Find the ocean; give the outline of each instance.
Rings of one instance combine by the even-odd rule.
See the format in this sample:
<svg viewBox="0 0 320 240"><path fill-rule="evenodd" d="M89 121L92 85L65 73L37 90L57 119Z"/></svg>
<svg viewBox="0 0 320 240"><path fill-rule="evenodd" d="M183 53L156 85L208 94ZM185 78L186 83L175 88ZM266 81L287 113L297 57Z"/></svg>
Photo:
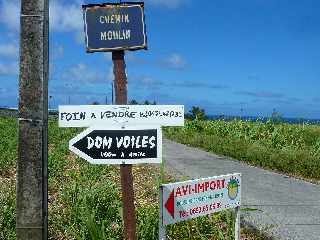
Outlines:
<svg viewBox="0 0 320 240"><path fill-rule="evenodd" d="M271 118L269 117L248 116L237 116L219 115L207 115L208 119L213 120L219 120L219 119L227 121L231 121L235 119L239 120L240 119L244 121L257 121L266 122ZM282 117L275 119L276 122L280 122L292 124L304 124L308 123L309 124L313 124L320 125L320 119L316 119L296 118L291 118Z"/></svg>

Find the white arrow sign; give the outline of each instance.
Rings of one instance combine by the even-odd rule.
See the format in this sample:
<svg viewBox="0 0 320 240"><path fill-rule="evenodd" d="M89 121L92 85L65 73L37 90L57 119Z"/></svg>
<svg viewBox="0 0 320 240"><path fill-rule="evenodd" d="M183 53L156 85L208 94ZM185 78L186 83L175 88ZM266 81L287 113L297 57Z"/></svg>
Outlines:
<svg viewBox="0 0 320 240"><path fill-rule="evenodd" d="M59 127L85 127L115 125L139 125L180 126L184 125L184 105L81 105L79 106L59 106Z"/></svg>
<svg viewBox="0 0 320 240"><path fill-rule="evenodd" d="M127 164L150 163L161 163L162 157L162 138L161 129L158 127L147 127L141 128L137 127L117 128L119 127L107 128L100 127L98 128L90 128L79 134L69 142L69 149L82 158L93 164Z"/></svg>

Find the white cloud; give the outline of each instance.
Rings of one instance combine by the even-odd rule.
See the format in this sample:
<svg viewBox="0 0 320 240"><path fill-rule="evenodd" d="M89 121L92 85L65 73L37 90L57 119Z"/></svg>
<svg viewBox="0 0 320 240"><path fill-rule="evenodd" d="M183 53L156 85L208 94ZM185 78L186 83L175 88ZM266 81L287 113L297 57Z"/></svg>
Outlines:
<svg viewBox="0 0 320 240"><path fill-rule="evenodd" d="M63 74L63 78L69 81L76 82L88 83L92 83L101 81L105 80L103 78L103 74L91 68L87 65L83 63L80 63L70 68L67 72Z"/></svg>
<svg viewBox="0 0 320 240"><path fill-rule="evenodd" d="M149 3L156 6L161 6L173 9L189 3L191 1L187 0L145 0L146 3Z"/></svg>
<svg viewBox="0 0 320 240"><path fill-rule="evenodd" d="M69 33L73 34L74 41L78 44L84 44L83 20L82 11L81 5L85 2L82 0L54 0L49 2L49 15L50 31L58 32ZM16 39L20 28L20 12L21 0L0 0L0 23L8 29L7 35L10 36L13 34ZM154 6L164 7L173 9L178 7L184 5L191 0L147 0L146 2Z"/></svg>
<svg viewBox="0 0 320 240"><path fill-rule="evenodd" d="M63 32L83 31L83 23L82 12L81 5L85 2L82 0L72 0L68 1L60 0L54 0L49 2L50 29L54 31ZM18 32L20 25L20 10L21 0L0 0L0 20L10 31ZM155 6L164 7L172 9L188 4L191 0L146 0L145 3Z"/></svg>
<svg viewBox="0 0 320 240"><path fill-rule="evenodd" d="M142 76L140 79L142 85L145 86L153 86L158 84L155 79L149 76Z"/></svg>
<svg viewBox="0 0 320 240"><path fill-rule="evenodd" d="M12 62L7 64L0 63L0 76L14 75L18 75L19 70L18 65L18 63L16 62Z"/></svg>
<svg viewBox="0 0 320 240"><path fill-rule="evenodd" d="M147 75L135 75L137 76L132 76L128 78L128 84L131 86L136 86L140 88L149 88L153 89L158 86L161 86L163 83L160 81L158 81L152 77Z"/></svg>
<svg viewBox="0 0 320 240"><path fill-rule="evenodd" d="M50 29L54 31L63 32L67 32L78 31L83 29L83 22L81 5L77 3L71 3L65 4L64 2L57 0L53 1L50 1L49 13L50 19Z"/></svg>
<svg viewBox="0 0 320 240"><path fill-rule="evenodd" d="M20 27L20 16L19 18L20 12L20 1L14 0L1 0L0 3L0 21L5 24L5 25L9 30L14 31L18 31Z"/></svg>
<svg viewBox="0 0 320 240"><path fill-rule="evenodd" d="M186 61L185 60L181 55L176 53L172 53L165 59L161 61L161 65L163 65L163 66L178 70L184 69L187 65Z"/></svg>
<svg viewBox="0 0 320 240"><path fill-rule="evenodd" d="M107 52L103 53L103 55L104 59L108 61L108 62L112 62L112 53L108 52Z"/></svg>
<svg viewBox="0 0 320 240"><path fill-rule="evenodd" d="M113 66L112 64L109 68L108 75L107 77L109 81L114 81L114 77Z"/></svg>
<svg viewBox="0 0 320 240"><path fill-rule="evenodd" d="M129 52L126 52L125 58L128 62L135 63L143 63L143 60L141 58L137 57L136 52L131 51L127 51Z"/></svg>
<svg viewBox="0 0 320 240"><path fill-rule="evenodd" d="M82 0L68 1L55 0L50 2L49 11L50 30L55 32L59 32L74 33L74 41L78 44L83 44L85 40L84 37L83 25L82 4Z"/></svg>
<svg viewBox="0 0 320 240"><path fill-rule="evenodd" d="M0 44L0 56L5 57L14 58L14 59L18 58L19 53L19 49L17 45L12 43L3 43L5 44Z"/></svg>
<svg viewBox="0 0 320 240"><path fill-rule="evenodd" d="M49 12L49 17L50 31L61 32L69 32L75 34L75 41L83 44L83 23L81 3L82 5L83 1L79 0L67 1L59 0L50 1ZM16 35L19 31L20 25L20 7L21 3L20 0L0 0L0 22L3 23L10 32L14 32Z"/></svg>
<svg viewBox="0 0 320 240"><path fill-rule="evenodd" d="M0 106L3 107L13 107L17 106L18 93L17 88L18 87L5 87L1 89L0 90Z"/></svg>
<svg viewBox="0 0 320 240"><path fill-rule="evenodd" d="M58 44L53 44L55 45L51 46L50 51L51 56L53 59L57 59L62 57L64 53L64 47L62 45Z"/></svg>
<svg viewBox="0 0 320 240"><path fill-rule="evenodd" d="M75 34L74 37L75 42L78 44L84 44L85 42L85 35L83 31L78 30Z"/></svg>

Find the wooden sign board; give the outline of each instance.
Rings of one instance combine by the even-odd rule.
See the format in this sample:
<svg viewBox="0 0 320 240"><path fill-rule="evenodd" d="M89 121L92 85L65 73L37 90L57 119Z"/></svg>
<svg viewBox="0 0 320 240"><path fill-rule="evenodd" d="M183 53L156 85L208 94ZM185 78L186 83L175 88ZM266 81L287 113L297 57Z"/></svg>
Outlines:
<svg viewBox="0 0 320 240"><path fill-rule="evenodd" d="M59 127L82 127L123 125L130 126L128 125L142 126L146 125L161 126L184 126L184 105L87 105L73 106L70 105L66 106L59 106Z"/></svg>
<svg viewBox="0 0 320 240"><path fill-rule="evenodd" d="M87 52L106 52L118 50L130 50L147 49L147 41L144 12L144 3L140 3L123 3L119 4L115 3L101 4L95 4L83 5L83 12L86 46Z"/></svg>
<svg viewBox="0 0 320 240"><path fill-rule="evenodd" d="M82 158L93 164L128 164L151 163L161 163L162 159L162 135L160 127L146 127L142 128L132 127L128 127L124 129L117 127L100 128L90 128L79 134L69 142L69 149Z"/></svg>
<svg viewBox="0 0 320 240"><path fill-rule="evenodd" d="M161 190L162 202L161 213L162 219L159 220L163 226L198 217L203 216L224 210L239 207L241 203L241 174L237 173L236 174L226 175L175 183L162 185Z"/></svg>

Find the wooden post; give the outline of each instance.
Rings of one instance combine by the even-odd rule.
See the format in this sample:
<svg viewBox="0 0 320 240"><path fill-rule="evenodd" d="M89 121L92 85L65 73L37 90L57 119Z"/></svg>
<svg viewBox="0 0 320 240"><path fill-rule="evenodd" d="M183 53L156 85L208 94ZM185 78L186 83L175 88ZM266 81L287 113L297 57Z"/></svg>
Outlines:
<svg viewBox="0 0 320 240"><path fill-rule="evenodd" d="M240 240L240 206L239 206L235 208L235 240Z"/></svg>
<svg viewBox="0 0 320 240"><path fill-rule="evenodd" d="M122 194L123 208L124 228L125 240L136 240L136 221L134 201L133 179L132 172L132 166L123 164L120 167ZM114 66L114 71L115 79L114 83L115 93L115 98L116 104L121 105L127 104L127 79L125 71L124 51L115 51L111 53Z"/></svg>
<svg viewBox="0 0 320 240"><path fill-rule="evenodd" d="M166 240L166 229L164 225L163 227L163 207L162 209L163 205L163 188L164 187L160 186L159 197L159 240Z"/></svg>
<svg viewBox="0 0 320 240"><path fill-rule="evenodd" d="M19 88L19 113L18 126L19 130L18 145L17 176L16 217L16 228L17 240L39 240L48 238L47 229L47 202L48 198L47 183L47 163L48 159L47 146L48 96L48 28L49 24L48 17L49 9L48 4L48 0L21 0L21 13L20 24L21 28L20 37L20 65Z"/></svg>

